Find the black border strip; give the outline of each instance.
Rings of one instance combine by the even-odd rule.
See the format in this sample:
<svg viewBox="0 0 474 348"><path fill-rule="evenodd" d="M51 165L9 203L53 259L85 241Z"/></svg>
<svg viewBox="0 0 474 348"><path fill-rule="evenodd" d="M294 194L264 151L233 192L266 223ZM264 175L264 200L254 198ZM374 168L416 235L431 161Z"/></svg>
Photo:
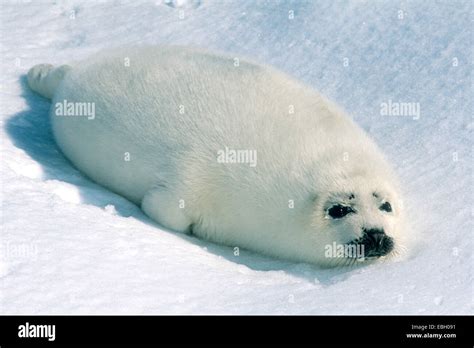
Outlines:
<svg viewBox="0 0 474 348"><path fill-rule="evenodd" d="M473 316L0 316L0 344L2 348L20 345L48 346L78 344L120 345L167 344L207 345L214 344L222 345L235 344L279 344L294 345L308 344L312 346L316 344L374 345L401 344L434 346L439 344L473 346ZM51 342L46 338L22 338L18 336L20 326L26 323L40 325L55 325L55 340ZM406 334L428 334L455 334L455 338L435 338L431 337L415 338L408 338ZM455 325L450 329L443 329L443 325Z"/></svg>

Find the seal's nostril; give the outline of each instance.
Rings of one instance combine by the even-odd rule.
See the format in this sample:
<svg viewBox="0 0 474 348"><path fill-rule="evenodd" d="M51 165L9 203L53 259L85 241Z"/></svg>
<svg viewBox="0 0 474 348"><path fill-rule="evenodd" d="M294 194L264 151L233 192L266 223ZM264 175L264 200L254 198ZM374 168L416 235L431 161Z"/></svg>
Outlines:
<svg viewBox="0 0 474 348"><path fill-rule="evenodd" d="M366 233L368 235L374 235L381 234L385 234L383 229L379 229L375 228L371 229L365 229L364 227L363 232Z"/></svg>
<svg viewBox="0 0 474 348"><path fill-rule="evenodd" d="M375 245L380 246L382 244L384 237L385 239L385 235L382 231L382 233L377 233L372 235L371 237L374 241Z"/></svg>
<svg viewBox="0 0 474 348"><path fill-rule="evenodd" d="M361 242L364 246L365 257L378 257L386 255L391 252L394 248L394 243L393 239L385 234L383 229L371 228L373 229L365 229L364 227Z"/></svg>
<svg viewBox="0 0 474 348"><path fill-rule="evenodd" d="M376 246L380 246L382 243L386 235L382 229L364 229L364 232L368 239Z"/></svg>

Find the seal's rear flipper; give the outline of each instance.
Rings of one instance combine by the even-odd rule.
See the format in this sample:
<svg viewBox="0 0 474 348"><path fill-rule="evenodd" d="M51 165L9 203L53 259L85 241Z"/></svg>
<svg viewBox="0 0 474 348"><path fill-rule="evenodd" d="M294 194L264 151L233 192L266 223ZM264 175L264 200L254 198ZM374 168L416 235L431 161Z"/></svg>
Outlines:
<svg viewBox="0 0 474 348"><path fill-rule="evenodd" d="M69 65L63 65L55 68L50 64L39 64L31 68L28 73L27 76L28 83L31 89L46 98L51 99L54 95L55 90L59 84L63 79L65 75L71 68Z"/></svg>

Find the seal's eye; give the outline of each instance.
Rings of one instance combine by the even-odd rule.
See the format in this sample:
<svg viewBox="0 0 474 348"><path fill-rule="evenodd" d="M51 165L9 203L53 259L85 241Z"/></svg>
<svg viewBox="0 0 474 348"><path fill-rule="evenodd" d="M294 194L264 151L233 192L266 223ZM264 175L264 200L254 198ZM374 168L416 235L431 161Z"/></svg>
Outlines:
<svg viewBox="0 0 474 348"><path fill-rule="evenodd" d="M392 208L390 203L389 202L385 202L378 208L382 211L388 212L392 212Z"/></svg>
<svg viewBox="0 0 474 348"><path fill-rule="evenodd" d="M334 219L338 219L342 218L347 215L355 212L350 206L338 205L334 205L327 210L328 215L332 218Z"/></svg>

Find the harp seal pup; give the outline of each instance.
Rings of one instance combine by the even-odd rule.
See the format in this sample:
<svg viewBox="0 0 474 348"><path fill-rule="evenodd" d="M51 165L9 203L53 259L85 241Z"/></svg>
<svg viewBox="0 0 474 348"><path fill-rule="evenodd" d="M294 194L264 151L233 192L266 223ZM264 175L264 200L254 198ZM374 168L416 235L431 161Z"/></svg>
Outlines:
<svg viewBox="0 0 474 348"><path fill-rule="evenodd" d="M94 181L138 204L149 217L164 227L228 246L239 247L284 259L330 267L387 257L403 249L404 242L403 211L397 180L391 167L372 140L342 110L310 87L273 68L230 56L181 47L133 47L105 51L79 63L56 67L46 64L35 65L28 73L29 85L34 91L52 100L50 117L55 140L65 156L81 171Z"/></svg>

